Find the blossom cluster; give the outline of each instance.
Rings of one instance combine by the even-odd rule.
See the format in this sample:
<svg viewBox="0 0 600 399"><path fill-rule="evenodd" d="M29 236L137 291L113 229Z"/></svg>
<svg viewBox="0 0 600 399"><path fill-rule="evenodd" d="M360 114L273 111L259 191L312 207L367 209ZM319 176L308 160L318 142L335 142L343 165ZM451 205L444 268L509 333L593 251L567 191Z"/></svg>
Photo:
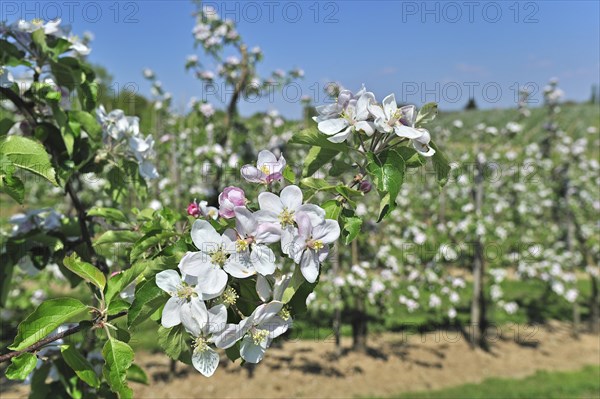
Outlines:
<svg viewBox="0 0 600 399"><path fill-rule="evenodd" d="M290 311L282 300L284 292L296 268L307 282L314 283L318 278L321 264L327 257L330 245L339 238L340 228L337 221L326 219L325 212L319 205L304 203L302 190L294 185L285 186L278 195L272 192L273 174L281 175L281 165L285 166L285 159L265 150L259 153L257 167L246 165L245 169L261 173L255 176L242 171L242 175L249 181L270 189L258 194L258 209L253 212L242 188L228 186L219 196L219 209L207 206L206 202L193 202L188 207L188 214L198 218L192 225L191 238L197 251L186 253L179 263L178 270L166 270L156 274L156 284L171 296L163 309L161 324L167 329L181 324L192 337L192 361L195 368L206 376L213 375L220 358L213 347L227 349L241 340L240 355L244 360L253 363L261 361L272 340L287 331L292 321ZM232 281L245 279L256 276L256 290L263 303L245 318L236 306L239 294L232 286ZM228 323L227 307L243 318L237 323ZM214 226L227 226L232 222L233 226L220 233ZM292 266L286 269L282 266L287 258ZM216 223L217 213L224 223ZM281 255L280 261L276 253Z"/></svg>
<svg viewBox="0 0 600 399"><path fill-rule="evenodd" d="M86 34L83 40L71 33L69 28L61 25L61 19L45 22L39 19L35 19L30 21L22 20L18 20L10 25L0 25L0 34L5 35L10 35L14 37L16 41L16 45L25 51L32 41L32 34L36 31L41 29L47 35L64 40L70 43L69 49L80 55L85 56L89 54L91 50L87 44L90 40L90 35Z"/></svg>
<svg viewBox="0 0 600 399"><path fill-rule="evenodd" d="M107 113L101 104L96 111L97 119L103 129L103 141L108 145L110 150L114 150L120 146L123 142L127 142L127 153L133 156L139 166L139 172L142 177L148 180L154 179L160 177L153 161L156 155L154 149L154 138L150 135L144 137L140 131L139 124L139 118L134 116L126 116L122 110L118 109L113 110Z"/></svg>
<svg viewBox="0 0 600 399"><path fill-rule="evenodd" d="M373 93L367 91L364 85L356 94L346 89L340 91L335 103L320 106L316 108L318 115L312 118L318 123L318 130L327 135L329 141L336 143L347 141L354 134L363 134L370 139L376 132L382 135L387 139L382 141L383 144L395 137L412 141L413 146L417 152L424 156L431 157L436 151L428 145L432 139L428 130L415 126L417 121L417 111L415 105L409 105L398 107L394 94L390 94L383 99L382 104L378 104Z"/></svg>

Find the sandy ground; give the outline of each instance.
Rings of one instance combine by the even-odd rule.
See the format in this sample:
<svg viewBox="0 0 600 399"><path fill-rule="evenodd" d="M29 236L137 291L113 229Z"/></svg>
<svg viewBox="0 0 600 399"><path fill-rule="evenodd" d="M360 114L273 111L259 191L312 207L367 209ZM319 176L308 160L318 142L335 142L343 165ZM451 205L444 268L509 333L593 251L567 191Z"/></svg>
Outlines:
<svg viewBox="0 0 600 399"><path fill-rule="evenodd" d="M588 365L600 364L600 339L599 335L581 334L578 340L571 336L569 326L565 324L553 323L536 329L505 326L502 331L491 335L493 343L489 352L472 349L460 333L448 331L440 331L423 335L392 333L370 336L368 353L349 352L350 340L342 340L342 355L336 358L333 343L328 341L288 341L269 350L264 361L253 369L230 362L223 356L220 367L212 378L207 379L188 366L178 365L177 375L168 380L169 360L160 354L138 353L135 361L143 366L153 381L149 386L132 384L137 398L222 398L341 397L366 396L390 396L402 392L434 389L468 383L477 383L488 377L506 377L521 378L532 374L539 370L573 370ZM2 399L26 397L27 387L17 386L1 393Z"/></svg>

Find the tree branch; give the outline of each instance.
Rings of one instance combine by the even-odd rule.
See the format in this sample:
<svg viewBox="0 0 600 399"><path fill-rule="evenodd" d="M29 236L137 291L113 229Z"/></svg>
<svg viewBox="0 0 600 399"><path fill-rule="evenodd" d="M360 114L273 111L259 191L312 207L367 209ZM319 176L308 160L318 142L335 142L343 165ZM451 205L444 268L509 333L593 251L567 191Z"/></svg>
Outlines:
<svg viewBox="0 0 600 399"><path fill-rule="evenodd" d="M33 344L27 348L21 351L13 351L0 356L0 363L2 363L12 359L13 358L27 352L33 352L48 344L56 341L63 338L77 333L81 331L83 327L81 323L75 326L55 335L44 338ZM127 311L124 311L112 316L108 316L108 320L111 320L127 315ZM97 323L98 319L93 320L94 325L98 324Z"/></svg>

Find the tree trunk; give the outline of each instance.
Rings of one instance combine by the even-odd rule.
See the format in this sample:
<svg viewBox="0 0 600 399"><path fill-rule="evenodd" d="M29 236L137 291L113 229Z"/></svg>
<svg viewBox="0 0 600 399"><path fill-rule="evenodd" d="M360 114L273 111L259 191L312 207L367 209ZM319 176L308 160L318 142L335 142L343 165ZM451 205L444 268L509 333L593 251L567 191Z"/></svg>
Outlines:
<svg viewBox="0 0 600 399"><path fill-rule="evenodd" d="M360 292L354 299L354 309L352 313L352 325L353 343L352 348L356 351L366 351L367 347L367 326L368 320L366 310L365 296ZM353 240L351 245L352 255L352 265L357 265L359 262L357 241Z"/></svg>
<svg viewBox="0 0 600 399"><path fill-rule="evenodd" d="M341 299L339 290L336 286L335 291L335 296L334 317L332 322L332 326L335 342L335 352L338 357L341 353L341 341L340 337L341 321L341 310L340 305ZM340 270L340 256L339 252L340 246L338 240L334 244L334 251L335 251L333 259L333 273L334 277L338 277Z"/></svg>
<svg viewBox="0 0 600 399"><path fill-rule="evenodd" d="M590 274L590 279L592 287L591 291L590 306L590 329L593 333L597 334L600 330L600 309L599 296L598 277Z"/></svg>
<svg viewBox="0 0 600 399"><path fill-rule="evenodd" d="M472 343L477 345L483 348L487 347L485 339L486 319L486 307L484 287L485 279L485 270L484 253L481 238L477 232L475 239L473 258L473 294L471 304L471 313ZM475 177L475 185L472 192L475 205L475 211L479 221L482 216L483 190L483 173L484 166L481 154L477 154Z"/></svg>

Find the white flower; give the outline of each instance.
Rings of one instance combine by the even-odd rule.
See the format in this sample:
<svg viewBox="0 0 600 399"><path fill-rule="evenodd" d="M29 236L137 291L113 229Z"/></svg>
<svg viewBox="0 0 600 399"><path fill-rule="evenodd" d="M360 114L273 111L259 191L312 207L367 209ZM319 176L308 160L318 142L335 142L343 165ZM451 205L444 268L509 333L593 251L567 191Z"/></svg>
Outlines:
<svg viewBox="0 0 600 399"><path fill-rule="evenodd" d="M270 223L259 223L258 219L247 208L238 206L234 208L236 220L236 228L238 237L235 243L237 252L236 255L238 263L244 265L244 269L240 270L233 267L229 272L232 276L239 278L244 278L248 276L247 274L253 270L264 276L272 274L275 270L275 256L273 252L266 244L270 244L280 240L281 232L280 228L274 224Z"/></svg>
<svg viewBox="0 0 600 399"><path fill-rule="evenodd" d="M340 232L340 228L337 221L328 219L315 226L312 225L310 215L300 212L296 215L296 219L298 226L298 234L293 240L289 253L296 263L300 265L302 274L309 283L314 283L319 275L320 263L324 261L329 253L328 244L335 242L339 238Z"/></svg>
<svg viewBox="0 0 600 399"><path fill-rule="evenodd" d="M173 270L166 270L156 274L156 285L171 296L165 305L162 314L161 323L163 327L168 328L181 324L181 313L184 308L190 308L193 304L195 311L201 313L201 317L206 317L206 307L202 299L211 299L217 297L222 292L215 292L215 289L206 284L206 280L200 282L198 279L188 275L181 277L177 271ZM208 291L205 294L202 289L206 287Z"/></svg>
<svg viewBox="0 0 600 399"><path fill-rule="evenodd" d="M227 229L223 235L218 234L212 225L207 220L196 220L193 225L191 233L192 241L199 250L198 252L189 252L180 260L179 268L185 274L198 277L199 284L205 284L220 294L226 286L227 280L227 273L238 278L244 278L253 275L255 271L251 264L246 263L244 258L236 255L236 249L237 233L231 229Z"/></svg>
<svg viewBox="0 0 600 399"><path fill-rule="evenodd" d="M204 201L200 201L198 205L201 213L203 216L208 217L214 220L218 219L218 210L216 207L208 206L208 202L203 200Z"/></svg>
<svg viewBox="0 0 600 399"><path fill-rule="evenodd" d="M302 204L303 196L301 189L294 185L284 187L279 196L269 192L264 192L258 195L258 201L261 210L256 213L256 216L261 222L279 224L281 228L281 246L282 250L285 254L289 254L289 249L295 234L296 212L303 212L308 214L313 225L319 224L325 220L325 211L317 205L309 204Z"/></svg>
<svg viewBox="0 0 600 399"><path fill-rule="evenodd" d="M268 184L275 180L279 180L283 177L282 173L286 166L286 161L282 154L278 159L272 152L266 150L259 151L256 168L252 165L244 165L241 169L241 174L248 182L257 183Z"/></svg>
<svg viewBox="0 0 600 399"><path fill-rule="evenodd" d="M215 343L217 347L226 349L232 346L241 339L240 355L246 361L252 363L258 363L263 359L265 351L270 345L273 339L286 332L292 322L288 312L282 311L283 307L283 303L278 301L273 301L257 307L250 316L244 319L238 324L228 324L226 328L219 334L215 336Z"/></svg>
<svg viewBox="0 0 600 399"><path fill-rule="evenodd" d="M374 94L370 92L365 92L357 100L352 98L344 108L342 113L334 117L320 121L318 124L318 130L329 136L328 140L332 142L339 143L344 141L350 136L352 132L359 132L361 131L370 136L375 132L375 123L366 120L370 117L369 108L369 104L374 103L375 99Z"/></svg>
<svg viewBox="0 0 600 399"><path fill-rule="evenodd" d="M227 310L224 304L220 304L215 306L205 312L202 306L198 307L198 303L194 302L192 306L182 309L181 314L182 323L187 331L191 334L194 339L192 345L192 364L200 373L207 377L212 376L219 363L219 354L209 346L214 341L213 334L219 333L225 328L227 320Z"/></svg>
<svg viewBox="0 0 600 399"><path fill-rule="evenodd" d="M430 134L426 129L414 127L417 116L416 107L413 105L407 105L398 109L394 94L389 94L383 101L381 106L374 104L369 104L369 110L375 117L375 125L378 130L383 133L395 133L397 136L413 140L413 146L422 156L431 156L436 152L432 148L428 146L430 139Z"/></svg>

